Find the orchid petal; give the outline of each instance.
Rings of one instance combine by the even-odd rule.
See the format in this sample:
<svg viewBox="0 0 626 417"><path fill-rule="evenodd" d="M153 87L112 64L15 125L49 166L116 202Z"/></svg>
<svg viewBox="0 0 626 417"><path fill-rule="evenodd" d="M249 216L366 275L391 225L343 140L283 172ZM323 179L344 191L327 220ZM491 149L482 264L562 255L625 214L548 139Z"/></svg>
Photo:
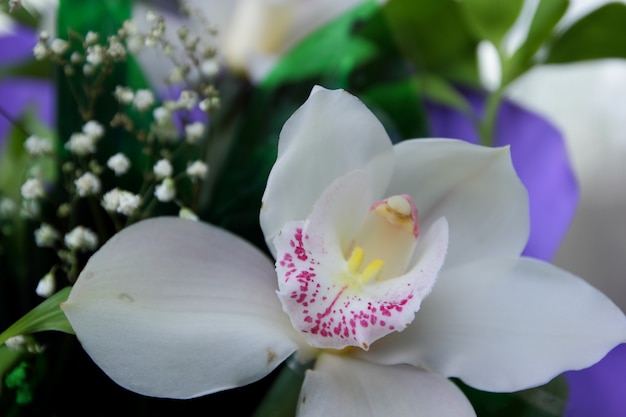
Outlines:
<svg viewBox="0 0 626 417"><path fill-rule="evenodd" d="M527 193L512 167L508 148L489 148L472 145L459 140L445 139L421 139L401 142L395 146L396 166L388 194L408 193L413 198L420 214L421 224L426 228L443 215L450 225L450 241L446 263L446 268L466 263L481 257L518 256L525 246L529 231L528 200Z"/></svg>
<svg viewBox="0 0 626 417"><path fill-rule="evenodd" d="M416 261L413 267L404 275L388 279L367 281L355 276L354 271L349 270L346 250L350 242L350 238L342 240L338 233L345 229L344 224L364 217L369 205L368 175L363 171L356 171L338 179L326 189L314 206L312 213L308 220L291 222L284 226L274 241L278 260L276 266L279 279L279 297L295 328L302 332L309 344L316 347L341 349L347 346L358 346L367 350L370 344L393 331L401 331L411 322L423 299L431 290L445 257L448 239L448 229L445 219L436 222L416 248ZM347 236L356 235L352 227Z"/></svg>
<svg viewBox="0 0 626 417"><path fill-rule="evenodd" d="M604 295L581 279L547 263L529 258L521 258L518 262L511 259L484 260L443 273L432 293L425 301L413 325L402 334L391 335L372 347L370 360L386 363L410 363L423 365L445 376L462 378L469 385L485 391L506 392L524 389L543 384L563 372L588 367L601 359L610 349L626 339L626 321L623 313Z"/></svg>
<svg viewBox="0 0 626 417"><path fill-rule="evenodd" d="M578 189L562 133L545 118L505 99L499 108L495 132L494 146L510 145L513 166L529 193L530 235L523 255L549 261L553 258L570 224L578 202ZM467 114L433 103L427 103L427 108L432 136L457 138L473 143L479 143L479 134L475 121ZM466 89L459 89L472 107L476 115L484 115L485 94Z"/></svg>
<svg viewBox="0 0 626 417"><path fill-rule="evenodd" d="M325 416L358 417L369 416L373 417L400 416L435 417L445 416L467 417L476 415L467 399L453 383L437 375L408 365L382 366L345 356L323 354L318 359L314 370L307 372L300 396L298 417Z"/></svg>
<svg viewBox="0 0 626 417"><path fill-rule="evenodd" d="M276 298L275 292L275 274L270 261L255 248L230 233L209 225L176 218L160 218L143 221L125 229L110 240L92 257L78 279L67 301L62 307L84 348L96 363L117 383L135 392L156 397L189 398L247 384L262 378L297 349L298 335L293 331Z"/></svg>
<svg viewBox="0 0 626 417"><path fill-rule="evenodd" d="M342 90L333 91L315 87L307 101L291 116L281 131L277 159L270 173L260 215L260 221L268 246L284 224L293 220L304 220L310 213L311 208L322 192L327 187L338 177L355 170L364 170L370 173L372 191L375 198L381 197L390 179L393 166L393 149L389 138L380 122L358 99Z"/></svg>

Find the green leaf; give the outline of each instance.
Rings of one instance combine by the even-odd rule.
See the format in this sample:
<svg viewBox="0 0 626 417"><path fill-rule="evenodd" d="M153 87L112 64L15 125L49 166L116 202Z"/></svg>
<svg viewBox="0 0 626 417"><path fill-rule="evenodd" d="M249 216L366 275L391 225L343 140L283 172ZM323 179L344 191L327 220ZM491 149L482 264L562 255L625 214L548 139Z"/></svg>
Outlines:
<svg viewBox="0 0 626 417"><path fill-rule="evenodd" d="M436 102L460 111L467 112L471 110L471 108L467 101L452 85L443 78L436 75L437 74L426 74L416 76L416 81L420 86L423 92L424 97Z"/></svg>
<svg viewBox="0 0 626 417"><path fill-rule="evenodd" d="M4 148L0 150L0 193L10 197L16 200L20 199L20 189L25 177L26 170L33 165L33 161L24 148L24 143L29 135L34 134L50 139L54 143L56 140L54 133L42 124L33 108L29 108L25 112L12 128L5 143ZM56 177L53 161L48 158L41 158L36 161L43 181L53 181Z"/></svg>
<svg viewBox="0 0 626 417"><path fill-rule="evenodd" d="M262 83L263 88L271 88L278 85L312 78L327 79L342 78L354 68L372 57L376 53L376 48L365 40L352 34L353 27L360 21L369 17L379 9L376 1L367 1L345 13L318 29L301 41L297 45L284 55Z"/></svg>
<svg viewBox="0 0 626 417"><path fill-rule="evenodd" d="M626 4L620 3L609 3L599 8L577 21L563 33L556 38L549 51L546 63L567 63L586 60L609 58L626 58L626 19Z"/></svg>
<svg viewBox="0 0 626 417"><path fill-rule="evenodd" d="M15 336L28 334L36 332L53 330L73 334L74 332L61 309L60 304L66 301L72 287L66 287L47 299L27 313L2 333L0 335L0 346L10 338Z"/></svg>
<svg viewBox="0 0 626 417"><path fill-rule="evenodd" d="M469 27L479 39L485 39L490 41L499 48L504 36L515 22L523 6L524 0L508 0L504 1L482 0L462 0L460 4Z"/></svg>
<svg viewBox="0 0 626 417"><path fill-rule="evenodd" d="M532 66L531 60L539 49L553 34L553 29L565 13L569 5L569 0L541 0L538 5L530 25L526 39L524 42L505 65L505 72L503 75L503 83L507 84L514 79L523 73Z"/></svg>
<svg viewBox="0 0 626 417"><path fill-rule="evenodd" d="M568 394L568 386L564 377L560 376L554 379L547 384L539 387L512 393L493 393L478 390L468 386L458 380L453 380L470 400L478 416L483 417L498 417L502 416L513 417L559 417L563 415Z"/></svg>
<svg viewBox="0 0 626 417"><path fill-rule="evenodd" d="M477 70L475 53L477 44L474 34L468 28L457 0L391 0L382 7L382 12L387 20L399 48L407 59L412 63L418 72L432 72L449 79L456 81L479 86L479 79Z"/></svg>

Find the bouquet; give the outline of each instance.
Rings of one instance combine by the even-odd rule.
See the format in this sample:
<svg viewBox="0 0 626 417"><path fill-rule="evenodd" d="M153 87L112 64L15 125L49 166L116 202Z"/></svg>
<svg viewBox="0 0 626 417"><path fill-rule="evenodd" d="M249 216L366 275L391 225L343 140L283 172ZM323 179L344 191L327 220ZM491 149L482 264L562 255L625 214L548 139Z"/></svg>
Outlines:
<svg viewBox="0 0 626 417"><path fill-rule="evenodd" d="M153 2L60 0L51 10L36 10L30 2L4 1L7 34L3 35L0 117L0 414L9 416L130 414L139 416L223 414L265 416L441 416L533 416L618 415L624 410L601 406L584 388L591 372L615 357L607 353L626 340L626 319L619 307L583 279L550 264L567 230L578 201L578 187L560 131L542 116L510 100L509 88L535 67L626 56L618 37L626 26L626 5L610 2L563 26L568 0L487 2L482 0L264 2Z"/></svg>

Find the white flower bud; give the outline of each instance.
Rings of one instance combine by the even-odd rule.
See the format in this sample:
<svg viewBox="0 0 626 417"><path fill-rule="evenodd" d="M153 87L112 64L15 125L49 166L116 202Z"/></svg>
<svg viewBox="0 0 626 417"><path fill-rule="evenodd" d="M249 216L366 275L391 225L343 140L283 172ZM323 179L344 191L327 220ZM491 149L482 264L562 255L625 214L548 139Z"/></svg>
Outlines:
<svg viewBox="0 0 626 417"><path fill-rule="evenodd" d="M47 154L51 153L52 149L51 143L47 139L41 138L35 135L29 136L24 143L24 146L28 153L33 156L38 156Z"/></svg>
<svg viewBox="0 0 626 417"><path fill-rule="evenodd" d="M117 212L127 216L131 216L138 209L141 202L140 196L126 191L120 191L119 198L119 204L117 208Z"/></svg>
<svg viewBox="0 0 626 417"><path fill-rule="evenodd" d="M69 43L65 40L58 38L57 38L51 41L50 48L53 53L57 55L63 55L69 48Z"/></svg>
<svg viewBox="0 0 626 417"><path fill-rule="evenodd" d="M71 135L69 141L65 145L66 149L67 149L74 154L79 156L83 156L91 153L95 153L96 149L95 145L96 141L95 137L82 133L75 133Z"/></svg>
<svg viewBox="0 0 626 417"><path fill-rule="evenodd" d="M44 196L44 190L42 182L36 178L32 178L25 181L21 188L21 194L23 198L29 200L38 198Z"/></svg>
<svg viewBox="0 0 626 417"><path fill-rule="evenodd" d="M201 161L195 161L187 167L186 174L194 181L201 180L205 179L208 173L208 168L207 164Z"/></svg>
<svg viewBox="0 0 626 417"><path fill-rule="evenodd" d="M46 58L49 54L50 52L46 43L42 41L38 41L35 45L33 49L33 54L36 60L42 60Z"/></svg>
<svg viewBox="0 0 626 417"><path fill-rule="evenodd" d="M109 212L115 212L119 206L120 190L116 188L104 193L101 204L104 209Z"/></svg>
<svg viewBox="0 0 626 417"><path fill-rule="evenodd" d="M59 239L60 235L56 229L50 225L43 222L40 227L34 231L35 242L38 247L53 247L55 241Z"/></svg>
<svg viewBox="0 0 626 417"><path fill-rule="evenodd" d="M86 35L85 36L85 40L86 44L91 45L97 43L99 38L99 34L93 31L88 31Z"/></svg>
<svg viewBox="0 0 626 417"><path fill-rule="evenodd" d="M153 166L153 171L157 179L162 179L171 176L173 172L173 168L170 162L165 159L161 159Z"/></svg>
<svg viewBox="0 0 626 417"><path fill-rule="evenodd" d="M199 142L203 137L205 133L205 127L203 123L199 122L196 122L185 125L185 133L186 141L190 144L195 144Z"/></svg>
<svg viewBox="0 0 626 417"><path fill-rule="evenodd" d="M27 343L26 338L22 335L17 335L7 339L4 344L11 350L15 351L20 350L25 347Z"/></svg>
<svg viewBox="0 0 626 417"><path fill-rule="evenodd" d="M1 198L0 199L0 218L6 218L11 216L15 214L17 210L17 205L12 199L5 197Z"/></svg>
<svg viewBox="0 0 626 417"><path fill-rule="evenodd" d="M164 125L169 122L172 121L172 112L168 109L162 106L159 106L153 110L153 117L155 121L158 125Z"/></svg>
<svg viewBox="0 0 626 417"><path fill-rule="evenodd" d="M80 197L84 197L96 194L100 192L101 188L101 184L100 179L91 172L87 172L77 179L74 182L77 192Z"/></svg>
<svg viewBox="0 0 626 417"><path fill-rule="evenodd" d="M185 219L196 221L198 221L198 216L190 209L186 207L184 207L179 210L179 217Z"/></svg>
<svg viewBox="0 0 626 417"><path fill-rule="evenodd" d="M156 187L154 194L159 201L163 202L167 202L171 201L175 198L176 194L176 190L175 185L173 179L168 177L163 180L161 184Z"/></svg>
<svg viewBox="0 0 626 417"><path fill-rule="evenodd" d="M114 171L117 176L121 175L127 172L131 164L129 159L125 155L121 153L117 153L108 159L107 164L110 169Z"/></svg>
<svg viewBox="0 0 626 417"><path fill-rule="evenodd" d="M95 139L100 139L104 134L104 127L98 122L93 120L89 120L82 128L82 132L87 135L92 137Z"/></svg>
<svg viewBox="0 0 626 417"><path fill-rule="evenodd" d="M98 243L98 239L96 234L88 228L81 226L77 226L64 236L64 241L67 247L72 250L82 250L80 251L92 250L96 248Z"/></svg>
<svg viewBox="0 0 626 417"><path fill-rule="evenodd" d="M53 295L56 289L56 285L53 273L49 272L39 281L35 291L37 295L42 297L47 298Z"/></svg>
<svg viewBox="0 0 626 417"><path fill-rule="evenodd" d="M206 77L212 78L218 74L220 68L217 59L207 59L202 62L200 66L200 70L202 74Z"/></svg>
<svg viewBox="0 0 626 417"><path fill-rule="evenodd" d="M133 102L134 106L140 111L144 111L148 109L155 103L155 99L152 91L145 89L139 89L136 93Z"/></svg>

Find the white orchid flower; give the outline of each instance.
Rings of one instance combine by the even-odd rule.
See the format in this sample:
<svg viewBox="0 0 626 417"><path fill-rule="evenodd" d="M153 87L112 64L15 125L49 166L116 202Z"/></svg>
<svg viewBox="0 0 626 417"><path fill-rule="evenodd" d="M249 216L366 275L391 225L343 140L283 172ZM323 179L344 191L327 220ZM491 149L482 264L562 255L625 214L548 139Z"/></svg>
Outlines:
<svg viewBox="0 0 626 417"><path fill-rule="evenodd" d="M626 321L622 312L605 296L580 279L545 262L519 257L529 235L528 195L512 168L508 148L492 149L448 139L407 140L394 146L376 117L356 98L343 91L330 91L316 86L306 103L288 120L281 132L277 160L269 177L261 211L261 225L276 262L240 238L213 226L176 218L152 218L125 229L104 245L90 260L75 285L63 309L88 354L115 382L138 393L160 397L190 398L248 384L264 377L295 352L302 362L315 358L314 368L307 371L300 395L298 416L384 416L391 415L456 416L475 416L471 404L447 377L457 377L478 389L497 392L514 391L541 385L566 370L584 368L599 360L613 347L626 339Z"/></svg>

